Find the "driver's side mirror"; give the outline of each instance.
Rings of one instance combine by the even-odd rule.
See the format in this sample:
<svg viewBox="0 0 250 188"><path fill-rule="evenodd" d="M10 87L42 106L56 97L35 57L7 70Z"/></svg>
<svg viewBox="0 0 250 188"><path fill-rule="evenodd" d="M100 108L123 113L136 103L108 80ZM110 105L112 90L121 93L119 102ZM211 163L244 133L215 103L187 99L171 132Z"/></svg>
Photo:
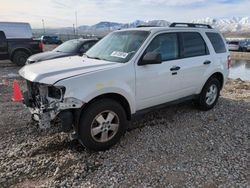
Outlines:
<svg viewBox="0 0 250 188"><path fill-rule="evenodd" d="M141 66L149 64L161 64L162 62L162 57L160 53L151 52L147 52L149 53L146 53L143 57L138 63L139 66Z"/></svg>

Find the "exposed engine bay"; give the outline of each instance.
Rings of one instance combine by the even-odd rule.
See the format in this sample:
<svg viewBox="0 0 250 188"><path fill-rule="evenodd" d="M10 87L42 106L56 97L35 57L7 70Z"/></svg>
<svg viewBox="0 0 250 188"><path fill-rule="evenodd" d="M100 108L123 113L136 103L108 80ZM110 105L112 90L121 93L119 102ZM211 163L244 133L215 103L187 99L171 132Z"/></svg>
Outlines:
<svg viewBox="0 0 250 188"><path fill-rule="evenodd" d="M51 85L49 85L27 81L27 90L24 94L24 103L29 109L32 115L32 119L38 122L39 126L39 128L44 129L50 128L52 120L55 120L56 116L57 118L60 113L65 113L70 114L69 110L74 109L81 108L84 103L81 101L77 99L73 98L64 98L65 91L66 91L65 87L58 87ZM72 125L72 122L68 122L71 123Z"/></svg>

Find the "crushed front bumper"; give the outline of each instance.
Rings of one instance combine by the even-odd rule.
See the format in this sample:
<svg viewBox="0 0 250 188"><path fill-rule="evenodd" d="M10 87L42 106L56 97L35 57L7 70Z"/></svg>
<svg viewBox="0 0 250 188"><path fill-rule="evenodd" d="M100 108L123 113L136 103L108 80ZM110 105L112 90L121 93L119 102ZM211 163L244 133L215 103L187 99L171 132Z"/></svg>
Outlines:
<svg viewBox="0 0 250 188"><path fill-rule="evenodd" d="M61 87L57 87L49 85L34 83L27 81L27 86L28 90L24 94L24 103L29 109L32 115L32 119L38 122L39 128L44 129L50 128L53 120L58 118L63 127L64 130L68 130L72 126L73 122L73 115L72 110L77 109L82 107L84 103L78 99L69 97L64 99L65 88Z"/></svg>

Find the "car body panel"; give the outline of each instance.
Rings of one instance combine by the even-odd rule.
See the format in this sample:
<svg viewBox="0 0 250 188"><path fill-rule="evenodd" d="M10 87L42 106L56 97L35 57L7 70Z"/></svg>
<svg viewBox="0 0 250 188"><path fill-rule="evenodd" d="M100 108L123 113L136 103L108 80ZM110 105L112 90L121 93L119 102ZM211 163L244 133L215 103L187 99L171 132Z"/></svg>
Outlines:
<svg viewBox="0 0 250 188"><path fill-rule="evenodd" d="M32 82L36 82L53 85L55 83L60 80L74 76L92 72L111 67L119 65L118 63L104 61L100 61L92 59L87 59L80 56L70 56L72 57L67 57L63 58L50 60L29 65L24 66L19 72L20 75L26 79Z"/></svg>
<svg viewBox="0 0 250 188"><path fill-rule="evenodd" d="M133 67L133 64L113 63L108 63L110 64L103 65L102 69L84 74L80 74L80 75L61 80L56 83L55 86L63 86L67 88L65 94L65 98L72 96L78 99L84 101L82 102L87 103L94 98L103 94L118 94L126 98L130 106L131 113L135 113L136 108L135 107L135 75ZM101 62L97 60L97 64ZM82 87L84 89L78 89Z"/></svg>

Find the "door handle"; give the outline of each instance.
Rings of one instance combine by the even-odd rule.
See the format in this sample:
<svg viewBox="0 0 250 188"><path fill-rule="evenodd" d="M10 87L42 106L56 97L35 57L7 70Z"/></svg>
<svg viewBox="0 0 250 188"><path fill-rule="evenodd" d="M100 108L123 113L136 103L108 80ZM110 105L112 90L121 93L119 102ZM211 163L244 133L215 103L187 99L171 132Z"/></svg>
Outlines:
<svg viewBox="0 0 250 188"><path fill-rule="evenodd" d="M205 65L211 64L211 61L208 60L203 63Z"/></svg>
<svg viewBox="0 0 250 188"><path fill-rule="evenodd" d="M176 71L180 70L181 67L177 66L172 66L174 67L170 68L170 71Z"/></svg>

